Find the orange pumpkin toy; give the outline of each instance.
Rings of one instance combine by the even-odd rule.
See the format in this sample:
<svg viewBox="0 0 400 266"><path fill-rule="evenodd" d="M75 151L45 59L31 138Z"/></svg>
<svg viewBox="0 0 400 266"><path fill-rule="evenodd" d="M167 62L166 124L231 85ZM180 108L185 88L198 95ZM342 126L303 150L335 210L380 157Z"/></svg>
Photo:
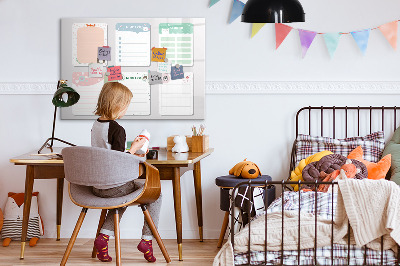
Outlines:
<svg viewBox="0 0 400 266"><path fill-rule="evenodd" d="M237 163L229 172L230 175L234 175L238 177L240 176L241 177L245 178L252 179L256 178L261 175L261 173L258 166L254 163L250 161L247 161L247 157L244 161Z"/></svg>

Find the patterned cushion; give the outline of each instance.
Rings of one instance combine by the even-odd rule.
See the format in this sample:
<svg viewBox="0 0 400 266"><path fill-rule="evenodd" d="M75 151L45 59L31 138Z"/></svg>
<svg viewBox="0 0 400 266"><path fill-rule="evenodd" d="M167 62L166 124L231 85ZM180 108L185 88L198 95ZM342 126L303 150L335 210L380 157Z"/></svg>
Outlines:
<svg viewBox="0 0 400 266"><path fill-rule="evenodd" d="M312 136L308 135L299 134L296 140L295 155L295 160L296 166L303 159L316 153L324 150L328 150L334 153L339 154L346 156L354 149L358 146L362 146L364 153L364 159L373 162L377 162L380 160L384 147L384 135L383 131L377 131L379 132L372 133L363 137L354 137L342 139L335 139L327 137Z"/></svg>

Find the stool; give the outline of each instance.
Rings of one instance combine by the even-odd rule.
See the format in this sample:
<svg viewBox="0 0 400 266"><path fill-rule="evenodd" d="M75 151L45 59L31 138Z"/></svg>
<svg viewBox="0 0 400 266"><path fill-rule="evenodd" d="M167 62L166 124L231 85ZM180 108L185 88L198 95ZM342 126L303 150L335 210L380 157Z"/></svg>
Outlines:
<svg viewBox="0 0 400 266"><path fill-rule="evenodd" d="M263 182L268 181L272 181L272 178L267 175L258 176L260 177L253 179L246 179L238 177L231 175L221 176L216 178L215 181L216 185L220 187L220 209L225 212L225 216L223 221L220 235L217 247L220 248L224 239L229 220L230 210L230 201L229 197L230 189L233 189L237 184L251 180L252 181L261 181ZM268 192L267 207L275 200L275 186L271 186L268 188ZM255 184L254 187L258 187Z"/></svg>

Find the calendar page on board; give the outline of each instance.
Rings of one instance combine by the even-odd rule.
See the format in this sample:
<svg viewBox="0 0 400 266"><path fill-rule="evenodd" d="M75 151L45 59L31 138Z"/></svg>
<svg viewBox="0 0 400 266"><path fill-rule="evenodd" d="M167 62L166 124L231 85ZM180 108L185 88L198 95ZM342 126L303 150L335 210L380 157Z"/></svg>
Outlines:
<svg viewBox="0 0 400 266"><path fill-rule="evenodd" d="M61 20L61 79L68 80L68 85L75 89L81 97L78 103L71 107L61 109L61 119L97 119L94 114L99 94L104 84L108 82L118 82L125 85L132 92L133 98L123 119L204 119L205 93L205 18L66 18Z"/></svg>

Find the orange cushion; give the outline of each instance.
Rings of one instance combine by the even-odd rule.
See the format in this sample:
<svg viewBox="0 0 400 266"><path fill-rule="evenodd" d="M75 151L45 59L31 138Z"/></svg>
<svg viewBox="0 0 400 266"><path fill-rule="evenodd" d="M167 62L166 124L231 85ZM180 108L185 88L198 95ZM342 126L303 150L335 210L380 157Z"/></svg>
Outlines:
<svg viewBox="0 0 400 266"><path fill-rule="evenodd" d="M365 164L367 168L368 172L368 179L372 179L376 180L385 178L388 171L389 171L391 164L391 154L389 154L383 157L379 162L375 163L367 161L363 159L363 151L361 146L359 146L353 150L348 156L349 159L355 159Z"/></svg>

